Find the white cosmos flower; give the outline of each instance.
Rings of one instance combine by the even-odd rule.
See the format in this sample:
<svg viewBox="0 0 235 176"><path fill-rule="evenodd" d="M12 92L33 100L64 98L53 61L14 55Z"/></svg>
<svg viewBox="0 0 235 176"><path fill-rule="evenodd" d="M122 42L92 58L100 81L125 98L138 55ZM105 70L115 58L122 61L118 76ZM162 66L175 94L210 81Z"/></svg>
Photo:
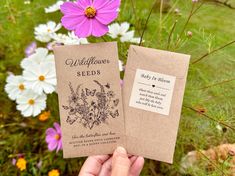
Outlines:
<svg viewBox="0 0 235 176"><path fill-rule="evenodd" d="M65 2L63 1L57 1L56 3L46 8L45 9L45 13L50 13L55 12L59 10L60 10L60 5L61 5Z"/></svg>
<svg viewBox="0 0 235 176"><path fill-rule="evenodd" d="M17 104L17 110L21 111L21 114L26 117L32 116L36 116L41 113L40 112L46 108L46 96L47 95L43 94L40 95L31 90L27 90L21 94L16 100Z"/></svg>
<svg viewBox="0 0 235 176"><path fill-rule="evenodd" d="M12 74L8 76L6 80L7 84L5 86L5 91L7 92L8 96L11 100L16 100L16 98L22 94L25 90L25 81L22 76L18 75L19 76L16 76Z"/></svg>
<svg viewBox="0 0 235 176"><path fill-rule="evenodd" d="M31 66L34 65L40 65L42 63L50 63L54 65L55 65L54 55L52 54L48 54L48 49L44 48L37 48L35 51L35 53L26 58L23 59L21 63L21 67L24 69L28 69L27 68L31 69Z"/></svg>
<svg viewBox="0 0 235 176"><path fill-rule="evenodd" d="M35 27L34 31L35 37L36 39L42 42L49 42L51 39L51 35L53 34L61 28L62 26L59 22L59 24L54 23L56 22L50 21L46 24L41 24L36 27Z"/></svg>
<svg viewBox="0 0 235 176"><path fill-rule="evenodd" d="M73 31L72 32L68 32L68 36L67 39L64 44L67 45L72 45L79 44L77 45L82 44L88 44L89 43L87 39L85 38L79 38L75 35Z"/></svg>
<svg viewBox="0 0 235 176"><path fill-rule="evenodd" d="M109 31L108 35L113 38L113 39L118 38L120 37L120 41L123 42L139 43L140 42L140 38L139 37L137 38L134 37L134 30L130 31L128 31L130 27L130 24L126 22L122 22L120 26L118 23L114 23L108 26L109 27Z"/></svg>
<svg viewBox="0 0 235 176"><path fill-rule="evenodd" d="M30 67L29 67L23 71L23 77L25 80L25 84L27 88L31 89L35 92L39 94L43 94L44 91L47 94L54 92L57 82L56 78L55 65L50 63L42 63L39 65L33 65Z"/></svg>
<svg viewBox="0 0 235 176"><path fill-rule="evenodd" d="M51 36L54 41L61 44L68 45L74 45L87 44L89 43L87 39L85 38L79 38L73 33L75 32L68 32L68 35L63 34L59 33L57 33L59 34L55 33Z"/></svg>

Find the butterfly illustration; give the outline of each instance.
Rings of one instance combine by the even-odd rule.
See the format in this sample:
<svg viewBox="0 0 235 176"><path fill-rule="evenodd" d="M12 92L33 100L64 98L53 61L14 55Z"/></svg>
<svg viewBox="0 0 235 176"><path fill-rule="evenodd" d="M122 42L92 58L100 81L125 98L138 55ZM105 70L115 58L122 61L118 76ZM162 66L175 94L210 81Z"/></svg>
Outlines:
<svg viewBox="0 0 235 176"><path fill-rule="evenodd" d="M108 83L104 86L109 89L110 88L110 84Z"/></svg>
<svg viewBox="0 0 235 176"><path fill-rule="evenodd" d="M114 113L112 112L110 112L110 115L114 118L118 117L119 115L119 113L117 109Z"/></svg>
<svg viewBox="0 0 235 176"><path fill-rule="evenodd" d="M115 99L117 100L113 100L114 106L116 107L118 105L119 101L119 99Z"/></svg>
<svg viewBox="0 0 235 176"><path fill-rule="evenodd" d="M79 117L74 117L68 116L66 122L70 124L71 126L78 118Z"/></svg>
<svg viewBox="0 0 235 176"><path fill-rule="evenodd" d="M94 96L96 91L96 89L92 90L92 91L87 88L85 89L86 91L86 95L89 96Z"/></svg>

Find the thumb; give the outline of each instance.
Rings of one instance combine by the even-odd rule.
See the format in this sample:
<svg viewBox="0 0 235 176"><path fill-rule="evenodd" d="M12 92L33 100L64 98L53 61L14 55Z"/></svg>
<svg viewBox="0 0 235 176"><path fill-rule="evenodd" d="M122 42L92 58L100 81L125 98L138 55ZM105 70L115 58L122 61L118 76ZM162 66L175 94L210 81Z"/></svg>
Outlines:
<svg viewBox="0 0 235 176"><path fill-rule="evenodd" d="M112 172L111 176L128 176L129 174L129 172L131 164L127 154L127 151L122 147L118 147L115 151L113 155L112 164Z"/></svg>

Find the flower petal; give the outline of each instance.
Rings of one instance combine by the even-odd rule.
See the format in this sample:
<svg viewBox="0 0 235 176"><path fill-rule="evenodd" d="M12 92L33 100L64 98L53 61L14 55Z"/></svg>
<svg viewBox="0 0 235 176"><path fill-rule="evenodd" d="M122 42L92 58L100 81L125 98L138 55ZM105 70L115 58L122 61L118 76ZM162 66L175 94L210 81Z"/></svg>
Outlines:
<svg viewBox="0 0 235 176"><path fill-rule="evenodd" d="M55 122L54 124L55 130L56 128L57 133L61 133L60 125L59 124Z"/></svg>
<svg viewBox="0 0 235 176"><path fill-rule="evenodd" d="M123 22L120 26L120 34L124 35L128 30L130 26L130 24L126 22Z"/></svg>
<svg viewBox="0 0 235 176"><path fill-rule="evenodd" d="M89 19L85 18L82 23L78 26L77 27L75 30L75 34L80 38L85 38L91 35L92 33L92 20L94 19Z"/></svg>
<svg viewBox="0 0 235 176"><path fill-rule="evenodd" d="M114 23L108 26L109 30L109 34L107 34L113 38L117 38L120 33L119 30L120 32L120 25L118 23Z"/></svg>
<svg viewBox="0 0 235 176"><path fill-rule="evenodd" d="M58 142L56 153L57 152L62 149L62 141L60 139Z"/></svg>
<svg viewBox="0 0 235 176"><path fill-rule="evenodd" d="M46 131L46 135L49 136L55 136L57 134L56 130L52 128L48 128Z"/></svg>
<svg viewBox="0 0 235 176"><path fill-rule="evenodd" d="M61 22L64 27L69 30L75 30L77 25L78 25L83 22L83 21L86 17L84 15L80 16L82 15L66 15L62 17Z"/></svg>
<svg viewBox="0 0 235 176"><path fill-rule="evenodd" d="M49 145L50 142L55 140L55 135L47 135L46 137L46 141Z"/></svg>
<svg viewBox="0 0 235 176"><path fill-rule="evenodd" d="M108 31L108 27L105 25L101 23L97 20L94 19L92 22L93 27L92 30L92 35L96 37L99 37L105 35Z"/></svg>
<svg viewBox="0 0 235 176"><path fill-rule="evenodd" d="M33 107L32 106L28 106L30 107L28 108L24 111L21 111L22 115L26 117L28 117L32 115L33 115Z"/></svg>
<svg viewBox="0 0 235 176"><path fill-rule="evenodd" d="M84 13L84 9L76 3L72 2L67 2L63 3L60 7L61 11L64 15L68 15L66 14L71 15L71 14L78 15L83 15Z"/></svg>
<svg viewBox="0 0 235 176"><path fill-rule="evenodd" d="M40 106L39 108L36 104L33 108L33 115L34 117L38 115L39 113L40 115L41 109L40 111Z"/></svg>
<svg viewBox="0 0 235 176"><path fill-rule="evenodd" d="M51 151L55 150L57 146L58 142L55 140L53 141L51 141L48 145L48 149Z"/></svg>
<svg viewBox="0 0 235 176"><path fill-rule="evenodd" d="M99 8L96 9L101 12L103 11L107 11L112 10L113 11L117 11L120 5L120 0L109 0L109 2L108 3L104 5Z"/></svg>
<svg viewBox="0 0 235 176"><path fill-rule="evenodd" d="M93 0L93 5L96 9L100 9L101 8L110 1L108 0Z"/></svg>
<svg viewBox="0 0 235 176"><path fill-rule="evenodd" d="M76 3L85 10L87 7L92 6L92 0L77 0L77 2Z"/></svg>
<svg viewBox="0 0 235 176"><path fill-rule="evenodd" d="M98 11L96 16L95 18L100 22L103 24L107 24L106 25L110 23L118 17L118 12L116 11L106 11L100 12Z"/></svg>

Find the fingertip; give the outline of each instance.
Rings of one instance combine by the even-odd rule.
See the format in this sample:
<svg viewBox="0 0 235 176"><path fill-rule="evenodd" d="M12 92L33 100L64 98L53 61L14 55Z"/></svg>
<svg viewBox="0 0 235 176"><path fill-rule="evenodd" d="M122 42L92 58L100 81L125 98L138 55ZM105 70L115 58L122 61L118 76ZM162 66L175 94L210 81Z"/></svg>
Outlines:
<svg viewBox="0 0 235 176"><path fill-rule="evenodd" d="M144 163L144 158L140 156L138 157L137 158L134 162L131 167L130 173L133 175L139 175L140 174L142 169L143 169Z"/></svg>
<svg viewBox="0 0 235 176"><path fill-rule="evenodd" d="M127 155L127 152L125 148L120 146L118 146L115 151L115 153L123 154Z"/></svg>
<svg viewBox="0 0 235 176"><path fill-rule="evenodd" d="M136 160L136 162L137 162L139 166L143 167L145 161L143 157L139 156Z"/></svg>

